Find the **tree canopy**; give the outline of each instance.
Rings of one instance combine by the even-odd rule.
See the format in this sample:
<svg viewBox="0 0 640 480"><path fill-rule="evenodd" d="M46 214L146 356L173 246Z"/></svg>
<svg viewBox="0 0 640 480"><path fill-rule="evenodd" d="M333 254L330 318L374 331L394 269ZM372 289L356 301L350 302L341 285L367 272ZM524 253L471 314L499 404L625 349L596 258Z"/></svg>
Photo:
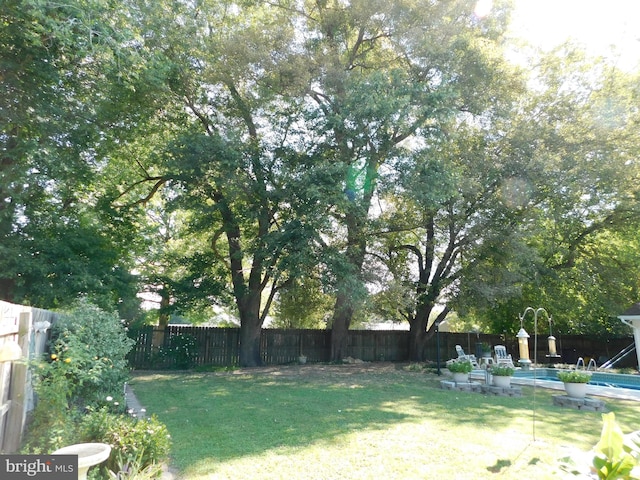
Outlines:
<svg viewBox="0 0 640 480"><path fill-rule="evenodd" d="M434 324L452 311L500 332L514 330L516 315L531 303L544 305L565 332L615 332L610 317L638 298L638 147L638 78L567 45L535 61L526 71L505 56L510 3L496 1L490 16L477 17L472 1L355 0L244 2L202 0L195 2L128 0L115 7L105 0L57 2L9 1L0 6L1 83L9 94L0 99L2 155L0 166L1 291L3 299L33 303L46 308L69 303L79 294L95 295L135 316L136 291L154 292L160 296L160 324L172 314L233 305L241 322L241 364L260 365L260 331L269 313L282 325L326 325L332 329L332 359L343 357L347 330L363 314L410 322L413 358L420 360Z"/></svg>

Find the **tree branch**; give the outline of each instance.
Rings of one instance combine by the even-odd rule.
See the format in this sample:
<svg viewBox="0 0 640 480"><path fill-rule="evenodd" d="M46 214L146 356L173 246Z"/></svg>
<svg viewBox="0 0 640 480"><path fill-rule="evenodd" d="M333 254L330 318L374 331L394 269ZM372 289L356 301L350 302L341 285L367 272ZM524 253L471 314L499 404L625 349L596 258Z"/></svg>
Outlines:
<svg viewBox="0 0 640 480"><path fill-rule="evenodd" d="M148 182L155 182L148 194L141 198L131 203L126 204L114 205L116 208L120 208L141 205L145 205L169 179L167 176L156 176L154 177L147 177L132 184L117 196L114 201L123 197L132 191L138 186Z"/></svg>

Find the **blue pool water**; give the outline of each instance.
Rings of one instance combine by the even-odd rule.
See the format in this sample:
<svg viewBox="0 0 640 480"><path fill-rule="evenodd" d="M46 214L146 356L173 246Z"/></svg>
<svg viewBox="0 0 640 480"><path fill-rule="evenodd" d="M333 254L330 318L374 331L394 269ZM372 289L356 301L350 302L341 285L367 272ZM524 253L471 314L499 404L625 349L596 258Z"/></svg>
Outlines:
<svg viewBox="0 0 640 480"><path fill-rule="evenodd" d="M589 385L603 386L615 388L624 388L636 390L640 390L640 375L617 374L602 372L592 372L592 376ZM536 380L542 380L559 381L556 373L560 370L549 368L537 369L535 373ZM534 373L532 370L527 371L519 370L515 372L514 377L534 379Z"/></svg>
<svg viewBox="0 0 640 480"><path fill-rule="evenodd" d="M591 385L602 386L616 388L623 388L635 390L639 390L640 392L640 386L636 385L620 384L614 384L603 382L596 382L592 381L587 384Z"/></svg>

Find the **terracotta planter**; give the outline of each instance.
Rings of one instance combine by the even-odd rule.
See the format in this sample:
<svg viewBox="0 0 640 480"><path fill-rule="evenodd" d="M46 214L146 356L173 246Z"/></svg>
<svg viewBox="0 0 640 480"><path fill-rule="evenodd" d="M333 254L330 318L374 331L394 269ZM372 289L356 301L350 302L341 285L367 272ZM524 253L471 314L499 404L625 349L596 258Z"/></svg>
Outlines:
<svg viewBox="0 0 640 480"><path fill-rule="evenodd" d="M511 376L498 376L494 375L493 378L493 385L497 387L506 388L510 388L511 380Z"/></svg>
<svg viewBox="0 0 640 480"><path fill-rule="evenodd" d="M565 382L564 387L568 397L581 399L586 396L587 383L569 383Z"/></svg>
<svg viewBox="0 0 640 480"><path fill-rule="evenodd" d="M469 380L469 374L467 373L452 373L453 379L456 383L461 383L468 382Z"/></svg>

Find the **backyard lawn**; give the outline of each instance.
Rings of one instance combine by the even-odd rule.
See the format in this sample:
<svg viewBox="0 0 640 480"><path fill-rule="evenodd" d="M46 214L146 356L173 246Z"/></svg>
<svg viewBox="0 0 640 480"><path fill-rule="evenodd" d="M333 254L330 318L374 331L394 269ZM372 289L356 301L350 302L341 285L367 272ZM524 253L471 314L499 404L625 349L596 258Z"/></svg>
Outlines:
<svg viewBox="0 0 640 480"><path fill-rule="evenodd" d="M168 426L173 442L171 464L181 479L386 479L575 478L560 468L560 459L576 452L589 450L599 439L602 424L601 413L565 409L552 405L552 396L560 393L539 388L523 387L523 397L500 397L439 389L439 376L387 363L359 365L317 365L270 367L215 373L136 373L131 384L141 404ZM625 433L639 429L640 402L603 399Z"/></svg>

